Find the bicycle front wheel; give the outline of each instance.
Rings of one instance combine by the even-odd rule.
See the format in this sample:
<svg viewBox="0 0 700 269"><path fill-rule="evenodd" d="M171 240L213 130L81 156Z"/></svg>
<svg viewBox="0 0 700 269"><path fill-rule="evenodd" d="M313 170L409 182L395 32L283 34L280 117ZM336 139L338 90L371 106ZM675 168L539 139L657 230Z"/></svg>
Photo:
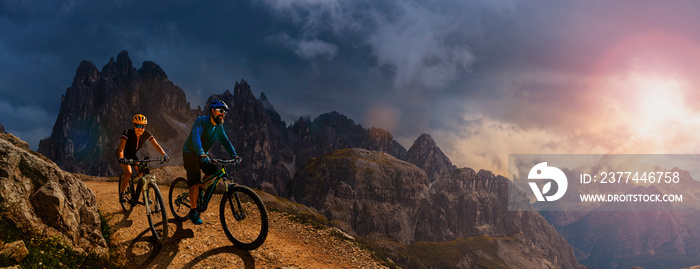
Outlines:
<svg viewBox="0 0 700 269"><path fill-rule="evenodd" d="M150 227L154 238L157 243L162 244L166 241L168 234L168 222L165 204L160 191L156 183L150 182L145 192L146 196L144 202L147 206L147 215Z"/></svg>
<svg viewBox="0 0 700 269"><path fill-rule="evenodd" d="M174 218L179 221L183 221L187 219L187 215L190 210L189 185L186 178L180 177L172 182L170 186L169 195L169 204Z"/></svg>
<svg viewBox="0 0 700 269"><path fill-rule="evenodd" d="M132 200L135 195L134 194L135 190L134 189L133 182L128 179L123 179L121 175L119 178L118 192L119 190L119 201L122 208L124 212L128 212L133 207ZM127 180L126 187L123 194L122 192L121 194L121 188L120 186L122 185L124 180Z"/></svg>
<svg viewBox="0 0 700 269"><path fill-rule="evenodd" d="M232 187L223 195L220 206L220 218L223 229L228 238L233 242L236 247L246 250L252 250L258 248L265 241L268 231L268 217L266 209L261 199L252 189L240 185Z"/></svg>

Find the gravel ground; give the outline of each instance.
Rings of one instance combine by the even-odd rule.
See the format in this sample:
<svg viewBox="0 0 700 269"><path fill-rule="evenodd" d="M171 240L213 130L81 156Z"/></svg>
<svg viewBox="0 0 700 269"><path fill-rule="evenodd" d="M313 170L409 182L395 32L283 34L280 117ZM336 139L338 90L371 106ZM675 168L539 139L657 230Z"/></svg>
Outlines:
<svg viewBox="0 0 700 269"><path fill-rule="evenodd" d="M152 243L144 206L137 206L129 213L124 213L118 203L117 182L87 181L84 183L96 194L100 210L109 218L109 224L114 232L113 239L118 244L117 251L121 257L116 263L125 265L130 268L386 268L366 251L358 247L354 242L331 235L331 229L316 229L308 225L291 221L285 214L278 212L269 212L270 230L266 241L260 248L250 251L241 250L233 246L222 230L218 214L218 204L221 198L214 195L207 211L202 214L203 225L193 225L190 221L180 222L175 220L168 210L169 220L169 238L162 246ZM168 186L159 186L167 204Z"/></svg>

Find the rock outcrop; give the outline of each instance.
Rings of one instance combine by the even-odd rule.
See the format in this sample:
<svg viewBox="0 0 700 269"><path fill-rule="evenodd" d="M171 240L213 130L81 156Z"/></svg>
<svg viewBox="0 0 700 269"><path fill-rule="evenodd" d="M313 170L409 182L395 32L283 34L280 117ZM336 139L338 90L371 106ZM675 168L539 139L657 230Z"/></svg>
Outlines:
<svg viewBox="0 0 700 269"><path fill-rule="evenodd" d="M122 130L132 128L130 118L139 112L149 119L148 129L171 157L171 165L182 165L181 151L195 118L209 113L206 103L197 110L191 109L183 90L172 83L162 69L154 62L144 61L140 69L135 69L126 51L121 51L115 62L113 58L99 71L90 61L81 61L72 84L62 98L60 111L50 137L40 141L38 151L52 160L66 171L97 176L116 176L121 173L116 156L116 150ZM242 80L236 83L233 91L211 96L208 100L221 99L231 106L232 110L225 123L228 134L237 150L247 161L240 173L246 184L255 187L265 182L271 182L281 194L296 170L309 159L341 148L356 147L383 151L402 159L407 151L386 131L374 128L366 129L339 113L333 112L321 115L312 121L303 118L288 127L263 93L257 99L246 81ZM145 145L143 156L159 156L151 146ZM216 145L213 152L223 152Z"/></svg>
<svg viewBox="0 0 700 269"><path fill-rule="evenodd" d="M78 179L73 175L62 170L54 163L43 156L30 150L27 143L20 140L11 134L0 134L0 206L4 210L3 215L12 222L13 226L26 231L37 230L49 236L58 235L76 250L103 254L107 252L107 245L101 233L99 217L95 195Z"/></svg>
<svg viewBox="0 0 700 269"><path fill-rule="evenodd" d="M365 236L382 234L406 244L422 241L442 242L477 236L485 236L511 238L515 234L519 234L516 245L522 250L520 257L528 257L526 261L513 261L507 265L538 264L540 268L579 268L573 249L539 213L508 211L509 180L483 170L477 173L470 169L458 169L448 176L441 177L431 184L424 171L412 164L399 160L388 154L360 149L342 149L309 161L299 170L290 184L290 190L294 199L298 202L314 208L338 226L354 234ZM508 254L502 253L500 258L507 260ZM525 200L524 193L514 194ZM519 249L511 245L510 249ZM465 257L471 254L464 252Z"/></svg>
<svg viewBox="0 0 700 269"><path fill-rule="evenodd" d="M29 253L24 242L25 241L17 241L5 244L0 240L0 257L6 257L13 260L17 263L21 262Z"/></svg>
<svg viewBox="0 0 700 269"><path fill-rule="evenodd" d="M4 244L0 240L0 258L7 258L13 260L18 263L22 261L29 253L26 246L23 241L19 240L21 241L16 241L8 244Z"/></svg>
<svg viewBox="0 0 700 269"><path fill-rule="evenodd" d="M232 171L240 182L249 186L258 186L265 182L269 182L275 187L277 192L283 192L293 173L296 169L294 162L295 155L292 148L288 144L288 131L278 116L274 118L269 115L275 110L266 109L266 105L255 97L247 83L243 79L240 83L236 82L233 95L228 90L221 94L210 97L207 104L216 99L221 100L229 104L231 110L225 119L224 127L237 152L244 160L241 167ZM209 152L214 156L229 157L222 147L216 146ZM202 115L208 115L208 106L204 111L198 112ZM272 108L268 101L268 108Z"/></svg>
<svg viewBox="0 0 700 269"><path fill-rule="evenodd" d="M171 157L175 164L181 164L181 148L194 116L187 103L184 91L170 82L162 69L153 62L144 62L139 70L135 69L126 51L122 51L115 62L113 58L100 71L89 61L81 61L72 84L62 98L60 111L50 137L40 141L38 151L55 162L66 171L103 176L115 176L121 173L117 160L116 149L123 130L132 128L131 117L137 113L144 114L148 119L149 123L147 128ZM143 154L154 157L160 156L150 145L146 145Z"/></svg>
<svg viewBox="0 0 700 269"><path fill-rule="evenodd" d="M437 180L440 176L449 174L456 169L449 159L436 144L435 142L429 134L421 134L414 142L414 143L408 151L406 155L406 161L415 165L424 170L431 182Z"/></svg>
<svg viewBox="0 0 700 269"><path fill-rule="evenodd" d="M366 129L352 120L341 114L334 111L332 112L320 115L312 121L301 118L294 124L292 128L296 158L297 167L299 167L311 158L323 155L338 149L353 148L363 148L371 150L383 151L397 158L401 159L405 156L406 150L398 142L394 141L390 133L384 130L377 128Z"/></svg>
<svg viewBox="0 0 700 269"><path fill-rule="evenodd" d="M576 268L578 264L572 248L562 236L536 211L508 211L508 204L509 194L512 199L526 200L525 195L515 189L507 178L500 176L496 176L490 172L483 170L477 172L468 168L455 170L450 176L443 176L431 184L428 198L416 212L416 241L445 241L476 236L509 236L515 234L520 234L522 251L527 252L533 261L543 262L537 267L542 268Z"/></svg>
<svg viewBox="0 0 700 269"><path fill-rule="evenodd" d="M7 133L3 125L0 124L0 133L5 134Z"/></svg>
<svg viewBox="0 0 700 269"><path fill-rule="evenodd" d="M341 221L344 229L360 235L366 235L373 232L388 235L404 243L409 243L415 240L414 212L425 198L428 193L428 178L422 170L411 164L401 161L386 153L369 151L362 149L342 149L311 160L299 170L291 184L292 197L298 202L317 209L330 220Z"/></svg>

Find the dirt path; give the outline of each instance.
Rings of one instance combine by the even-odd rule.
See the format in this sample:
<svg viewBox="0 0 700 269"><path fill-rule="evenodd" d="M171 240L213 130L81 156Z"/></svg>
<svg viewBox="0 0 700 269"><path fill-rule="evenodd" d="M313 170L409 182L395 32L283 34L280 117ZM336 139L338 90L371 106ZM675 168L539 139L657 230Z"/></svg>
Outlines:
<svg viewBox="0 0 700 269"><path fill-rule="evenodd" d="M100 210L110 219L109 223L114 233L113 238L126 258L127 266L133 268L386 268L374 259L368 252L361 249L352 242L330 235L330 229L317 230L310 226L294 222L280 212L269 212L270 222L270 230L266 241L260 248L250 251L241 250L233 246L224 233L219 222L218 209L219 197L214 197L208 211L202 213L203 225L193 225L190 221L180 222L173 219L169 211L169 239L162 247L150 242L151 235L143 206L137 206L128 214L123 212L117 200L117 182L88 181L84 183L96 194ZM167 204L168 186L159 186Z"/></svg>

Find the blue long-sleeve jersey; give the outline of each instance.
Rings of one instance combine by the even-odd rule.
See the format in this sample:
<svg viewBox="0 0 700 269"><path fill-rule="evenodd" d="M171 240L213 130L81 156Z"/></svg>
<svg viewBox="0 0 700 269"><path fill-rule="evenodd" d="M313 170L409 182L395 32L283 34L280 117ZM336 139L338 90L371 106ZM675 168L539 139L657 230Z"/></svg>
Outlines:
<svg viewBox="0 0 700 269"><path fill-rule="evenodd" d="M236 152L224 131L223 125L213 125L210 119L210 116L200 116L195 121L192 127L192 129L183 147L183 153L201 155L206 154L214 143L217 138L231 156L237 156Z"/></svg>

